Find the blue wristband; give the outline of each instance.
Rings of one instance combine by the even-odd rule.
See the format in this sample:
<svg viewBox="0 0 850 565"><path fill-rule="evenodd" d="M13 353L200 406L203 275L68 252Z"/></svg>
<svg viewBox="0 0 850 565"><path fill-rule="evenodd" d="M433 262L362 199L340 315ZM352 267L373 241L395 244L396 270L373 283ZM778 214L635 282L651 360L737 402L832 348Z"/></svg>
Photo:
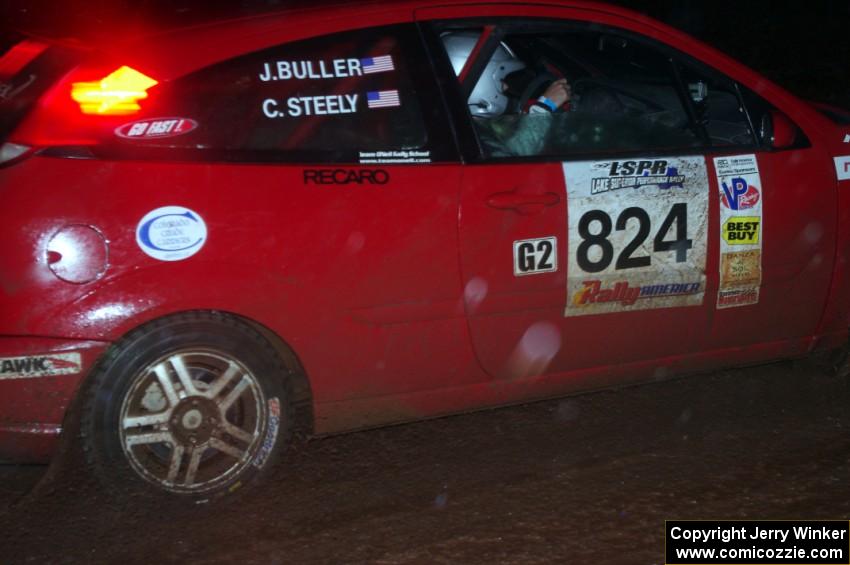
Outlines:
<svg viewBox="0 0 850 565"><path fill-rule="evenodd" d="M557 111L558 107L553 101L548 98L544 96L540 96L537 101L543 104L547 107L553 112Z"/></svg>

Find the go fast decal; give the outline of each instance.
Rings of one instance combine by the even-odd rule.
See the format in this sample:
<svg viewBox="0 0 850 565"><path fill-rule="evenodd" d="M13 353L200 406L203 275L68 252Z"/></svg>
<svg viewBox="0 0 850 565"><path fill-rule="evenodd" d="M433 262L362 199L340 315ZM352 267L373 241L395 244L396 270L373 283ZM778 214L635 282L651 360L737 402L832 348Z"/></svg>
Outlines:
<svg viewBox="0 0 850 565"><path fill-rule="evenodd" d="M763 228L761 182L755 155L738 155L727 157L715 157L714 162L720 194L720 279L716 308L721 309L757 304L762 277L761 258Z"/></svg>
<svg viewBox="0 0 850 565"><path fill-rule="evenodd" d="M203 247L207 239L207 227L202 217L192 210L181 206L165 206L154 210L145 215L138 223L136 231L136 241L141 250L151 257L163 261L176 261L185 259L194 255Z"/></svg>
<svg viewBox="0 0 850 565"><path fill-rule="evenodd" d="M642 160L588 161L563 164L568 202L568 264L566 317L637 310L700 305L704 300L708 205L708 178L703 157L664 157Z"/></svg>
<svg viewBox="0 0 850 565"><path fill-rule="evenodd" d="M135 121L120 126L113 131L119 137L127 139L142 139L163 138L172 137L185 134L194 130L198 127L198 123L192 119L175 117L173 118L158 118Z"/></svg>

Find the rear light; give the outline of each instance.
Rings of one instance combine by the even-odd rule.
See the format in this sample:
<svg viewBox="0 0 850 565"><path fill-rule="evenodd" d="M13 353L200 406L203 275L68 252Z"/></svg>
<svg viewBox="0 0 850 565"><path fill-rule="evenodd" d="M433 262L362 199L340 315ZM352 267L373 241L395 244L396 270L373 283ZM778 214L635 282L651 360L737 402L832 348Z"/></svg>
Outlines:
<svg viewBox="0 0 850 565"><path fill-rule="evenodd" d="M37 148L63 146L95 146L107 136L112 137L115 129L127 122L127 116L140 112L139 102L149 97L148 89L158 84L157 80L128 66L106 68L100 67L80 67L70 72L58 81L42 96L7 140L16 144Z"/></svg>
<svg viewBox="0 0 850 565"><path fill-rule="evenodd" d="M122 66L101 80L92 82L76 82L72 84L71 95L72 99L78 103L83 114L106 115L126 115L138 112L141 108L137 102L148 97L147 90L159 82L127 66Z"/></svg>

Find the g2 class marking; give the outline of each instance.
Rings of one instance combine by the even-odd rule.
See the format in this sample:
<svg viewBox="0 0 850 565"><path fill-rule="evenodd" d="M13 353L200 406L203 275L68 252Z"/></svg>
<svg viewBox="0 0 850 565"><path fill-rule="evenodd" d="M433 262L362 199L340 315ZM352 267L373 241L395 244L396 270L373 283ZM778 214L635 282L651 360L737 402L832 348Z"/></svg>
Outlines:
<svg viewBox="0 0 850 565"><path fill-rule="evenodd" d="M553 272L557 270L557 237L549 237L514 241L513 245L514 265L514 276L522 276Z"/></svg>

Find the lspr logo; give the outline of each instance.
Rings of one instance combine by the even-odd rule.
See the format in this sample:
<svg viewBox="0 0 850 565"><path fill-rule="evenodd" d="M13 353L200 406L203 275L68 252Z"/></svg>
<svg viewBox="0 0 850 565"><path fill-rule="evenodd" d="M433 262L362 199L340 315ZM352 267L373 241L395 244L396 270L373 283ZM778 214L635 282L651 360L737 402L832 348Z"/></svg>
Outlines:
<svg viewBox="0 0 850 565"><path fill-rule="evenodd" d="M760 197L760 193L757 187L748 183L743 177L733 177L729 184L722 182L722 202L724 206L732 210L740 210L754 207L759 201Z"/></svg>

